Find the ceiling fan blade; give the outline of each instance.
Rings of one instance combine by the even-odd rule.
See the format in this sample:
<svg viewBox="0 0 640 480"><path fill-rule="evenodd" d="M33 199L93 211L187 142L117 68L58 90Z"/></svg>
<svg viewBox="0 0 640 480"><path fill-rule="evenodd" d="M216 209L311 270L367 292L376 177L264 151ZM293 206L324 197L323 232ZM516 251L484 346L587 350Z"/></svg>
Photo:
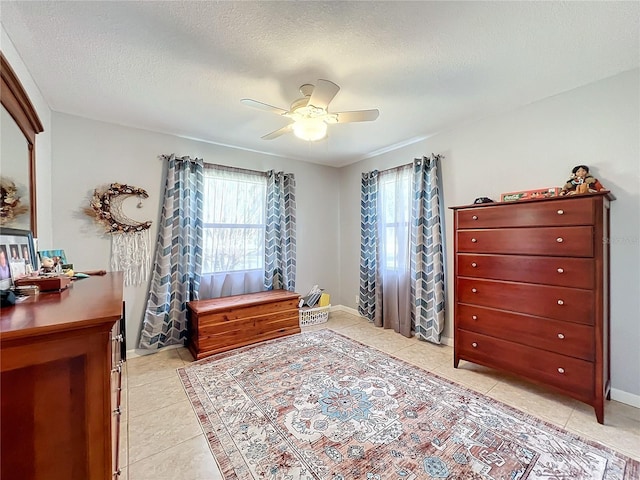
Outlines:
<svg viewBox="0 0 640 480"><path fill-rule="evenodd" d="M377 119L379 115L379 109L372 109L370 110L365 110L345 112L340 112L333 114L337 116L337 123L348 123L353 122L372 121Z"/></svg>
<svg viewBox="0 0 640 480"><path fill-rule="evenodd" d="M241 103L247 106L258 109L282 115L289 112L286 110L261 102L251 99L240 99Z"/></svg>
<svg viewBox="0 0 640 480"><path fill-rule="evenodd" d="M308 104L309 105L326 110L328 105L339 91L340 87L331 81L320 79L317 81L310 98Z"/></svg>
<svg viewBox="0 0 640 480"><path fill-rule="evenodd" d="M293 127L293 123L292 123L261 137L264 140L271 140L291 131L292 131Z"/></svg>

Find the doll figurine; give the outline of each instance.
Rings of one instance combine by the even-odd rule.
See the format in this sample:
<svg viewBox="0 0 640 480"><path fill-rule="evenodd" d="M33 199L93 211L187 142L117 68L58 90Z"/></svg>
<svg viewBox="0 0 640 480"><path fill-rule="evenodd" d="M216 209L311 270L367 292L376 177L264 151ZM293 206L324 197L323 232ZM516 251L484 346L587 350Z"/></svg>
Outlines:
<svg viewBox="0 0 640 480"><path fill-rule="evenodd" d="M560 193L561 196L570 195L589 193L594 193L605 190L605 189L599 181L589 173L589 167L585 165L578 165L572 169L572 175L563 187Z"/></svg>

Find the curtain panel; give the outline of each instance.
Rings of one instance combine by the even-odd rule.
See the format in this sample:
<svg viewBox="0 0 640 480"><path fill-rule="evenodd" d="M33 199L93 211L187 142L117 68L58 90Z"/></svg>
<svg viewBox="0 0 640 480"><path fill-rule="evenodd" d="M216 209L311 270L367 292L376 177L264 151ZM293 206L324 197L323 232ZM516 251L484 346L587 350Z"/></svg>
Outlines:
<svg viewBox="0 0 640 480"><path fill-rule="evenodd" d="M360 283L358 312L378 326L390 328L408 337L413 333L420 339L439 344L445 321L445 276L443 230L443 209L439 171L440 155L415 160L412 164L381 172L375 171L362 174L361 193L361 230Z"/></svg>
<svg viewBox="0 0 640 480"><path fill-rule="evenodd" d="M411 321L417 338L439 344L445 321L445 282L443 228L443 205L441 199L439 172L440 155L434 155L414 160L413 167L413 201L411 247L411 296L412 302Z"/></svg>
<svg viewBox="0 0 640 480"><path fill-rule="evenodd" d="M139 344L140 349L157 349L174 344L184 344L187 337L186 303L196 298L199 287L202 262L203 188L203 159L165 155L160 158L167 161L164 196L158 232L155 259Z"/></svg>
<svg viewBox="0 0 640 480"><path fill-rule="evenodd" d="M373 322L381 322L381 308L377 308L377 304L381 302L378 297L379 293L379 272L378 267L379 251L377 211L378 193L378 170L361 174L361 237L360 260L360 282L358 310L361 315Z"/></svg>
<svg viewBox="0 0 640 480"><path fill-rule="evenodd" d="M296 262L296 214L295 191L295 176L291 173L276 172L272 170L268 172L267 189L267 214L265 238L265 263L264 286L266 290L281 289L295 292Z"/></svg>

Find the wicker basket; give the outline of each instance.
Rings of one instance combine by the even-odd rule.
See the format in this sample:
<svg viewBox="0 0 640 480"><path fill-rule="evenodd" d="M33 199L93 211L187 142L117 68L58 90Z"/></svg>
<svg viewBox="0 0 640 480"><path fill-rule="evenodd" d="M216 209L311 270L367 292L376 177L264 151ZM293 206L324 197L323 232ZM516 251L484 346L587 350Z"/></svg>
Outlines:
<svg viewBox="0 0 640 480"><path fill-rule="evenodd" d="M329 316L329 312L331 305L326 306L313 308L301 308L299 311L299 321L301 327L314 325L322 323L327 322Z"/></svg>

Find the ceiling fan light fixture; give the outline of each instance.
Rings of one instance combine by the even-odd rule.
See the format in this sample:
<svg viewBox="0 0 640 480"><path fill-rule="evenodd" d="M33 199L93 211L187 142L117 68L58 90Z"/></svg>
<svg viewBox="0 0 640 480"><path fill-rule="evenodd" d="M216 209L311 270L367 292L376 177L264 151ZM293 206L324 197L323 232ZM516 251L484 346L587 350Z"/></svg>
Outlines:
<svg viewBox="0 0 640 480"><path fill-rule="evenodd" d="M322 119L303 119L296 121L293 125L293 131L296 137L306 141L317 141L326 137L327 131L327 125Z"/></svg>

